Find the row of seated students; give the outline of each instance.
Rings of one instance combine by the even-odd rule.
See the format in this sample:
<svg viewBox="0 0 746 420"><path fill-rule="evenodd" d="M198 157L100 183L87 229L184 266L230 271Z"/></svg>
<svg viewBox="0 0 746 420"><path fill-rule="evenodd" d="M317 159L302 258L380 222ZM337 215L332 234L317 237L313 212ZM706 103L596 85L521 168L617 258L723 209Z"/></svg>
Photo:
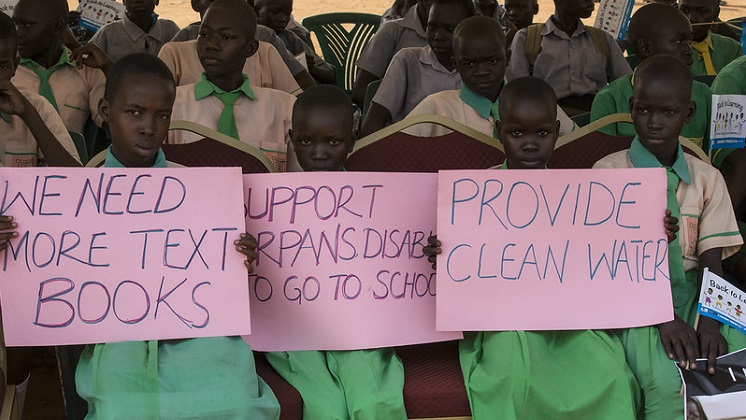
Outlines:
<svg viewBox="0 0 746 420"><path fill-rule="evenodd" d="M667 166L676 174L669 209L674 216L686 213L682 240L671 242L681 255L673 281L677 318L671 324L619 332L480 333L461 342L461 362L474 418L637 418L682 418L681 380L669 358L691 366L699 355L707 358L711 369L716 355L746 347L745 336L706 320L695 331L691 326L697 279L695 267L706 266L718 274L722 258L732 256L741 242L725 182L716 170L682 155L676 139L700 108L692 100L694 86L686 58L690 25L681 40L649 35L635 26L648 21L646 14L680 13L668 6L648 5L636 13L630 28L642 64L626 100L639 138L627 154L607 158L605 166ZM48 165L75 166L77 154L54 110L91 114L106 122L112 142L106 166L159 167L167 164L157 146L164 141L187 141L167 132L169 118L198 121L265 150L284 169L286 152L302 170L341 170L356 137L352 124L352 104L336 87L311 88L296 101L294 95L256 85L245 66L260 48L255 38L256 16L245 0L218 0L205 10L198 38L191 50L200 66L194 83L175 87L173 69L148 55L129 56L115 64L98 48L90 44L71 54L61 45L66 3L49 2L43 12L33 0L21 0L16 8L15 23L0 15L0 108L4 121L19 130L6 141L5 166L24 166L13 156L24 156L35 165L39 148ZM191 415L245 418L276 418L278 403L254 371L250 350L240 339L224 338L117 344L89 346L80 362L77 379L79 393L89 402L90 418L131 417L135 406L143 418ZM436 28L454 39L441 45L453 54L452 69L458 72L464 86L428 97L413 109L439 113L499 137L506 149L504 168L545 167L564 122L554 89L537 79L520 77L502 87L507 67L504 30L494 18L471 16L465 2L437 0L427 14ZM392 348L346 352L279 353L268 357L275 369L302 393L307 418L406 418L402 396L403 368ZM80 80L89 73L105 83L97 94L88 89L80 107L65 96L16 58L16 49L36 70L53 68L40 63L44 57ZM743 59L723 69L724 87L743 82ZM0 218L0 247L6 247L17 226L9 214ZM683 45L680 58L648 51L654 43ZM253 261L256 242L249 234L237 239L237 248ZM22 70L39 79L21 93L14 86ZM677 20L655 18L655 31L673 31ZM26 90L52 91L56 102L48 103ZM559 371L533 369L549 359ZM738 150L727 157L738 172ZM17 153L6 146L15 142L26 148ZM205 401L205 389L217 390L209 403ZM440 13L459 21L440 24ZM666 217L667 230L674 233L677 225ZM667 117L652 124L650 115ZM85 65L79 69L69 57ZM555 378L566 378L556 387Z"/></svg>

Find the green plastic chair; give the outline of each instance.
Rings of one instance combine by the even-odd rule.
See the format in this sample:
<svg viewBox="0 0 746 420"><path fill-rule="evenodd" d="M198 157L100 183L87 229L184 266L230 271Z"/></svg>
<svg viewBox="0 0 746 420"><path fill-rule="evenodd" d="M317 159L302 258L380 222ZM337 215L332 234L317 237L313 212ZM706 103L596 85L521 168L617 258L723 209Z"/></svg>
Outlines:
<svg viewBox="0 0 746 420"><path fill-rule="evenodd" d="M353 85L357 72L356 62L365 46L379 28L381 16L365 13L346 13L330 13L311 16L302 19L302 25L315 34L318 40L324 60L336 68L337 85L351 95Z"/></svg>

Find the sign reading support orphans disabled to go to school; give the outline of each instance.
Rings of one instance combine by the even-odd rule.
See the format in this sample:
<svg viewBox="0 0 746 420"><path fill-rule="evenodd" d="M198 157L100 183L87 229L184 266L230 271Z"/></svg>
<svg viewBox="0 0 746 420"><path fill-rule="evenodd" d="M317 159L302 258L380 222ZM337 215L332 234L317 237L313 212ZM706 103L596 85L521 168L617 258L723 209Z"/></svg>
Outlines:
<svg viewBox="0 0 746 420"><path fill-rule="evenodd" d="M345 350L384 347L459 339L462 333L437 332L435 328L435 274L422 251L435 226L437 174L368 173L356 172L322 172L244 175L247 231L257 237L258 256L254 273L250 275L252 334L243 338L258 351Z"/></svg>
<svg viewBox="0 0 746 420"><path fill-rule="evenodd" d="M236 251L233 243L244 230L241 175L238 168L181 169L51 168L0 168L0 214L11 216L18 225L18 235L0 255L0 288L6 344L15 346L54 345L160 339L175 339L208 336L240 335L250 332L247 275L243 255Z"/></svg>
<svg viewBox="0 0 746 420"><path fill-rule="evenodd" d="M662 323L673 319L664 218L666 206L666 172L660 169L643 169L440 171L439 176L438 205L438 238L442 244L442 254L438 256L438 277L437 326L439 330L549 330L622 328Z"/></svg>

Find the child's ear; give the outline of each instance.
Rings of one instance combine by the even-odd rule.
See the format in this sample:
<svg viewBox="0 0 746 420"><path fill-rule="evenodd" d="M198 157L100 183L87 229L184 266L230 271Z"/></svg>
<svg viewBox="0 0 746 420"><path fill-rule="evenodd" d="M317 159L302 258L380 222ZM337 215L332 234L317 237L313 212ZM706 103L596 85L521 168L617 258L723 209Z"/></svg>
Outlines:
<svg viewBox="0 0 746 420"><path fill-rule="evenodd" d="M295 138L294 133L292 129L289 129L288 131L288 135L290 138L291 143L295 144Z"/></svg>
<svg viewBox="0 0 746 420"><path fill-rule="evenodd" d="M253 39L248 43L246 51L246 58L248 58L252 56L258 51L259 45L259 41L255 39Z"/></svg>
<svg viewBox="0 0 746 420"><path fill-rule="evenodd" d="M557 139L559 136L561 124L559 120L558 120L555 122L556 126L556 131L555 131Z"/></svg>
<svg viewBox="0 0 746 420"><path fill-rule="evenodd" d="M634 97L630 97L629 102L629 113L631 114L633 113L634 103Z"/></svg>
<svg viewBox="0 0 746 420"><path fill-rule="evenodd" d="M454 69L458 68L457 67L457 60L455 56L451 56L451 61Z"/></svg>
<svg viewBox="0 0 746 420"><path fill-rule="evenodd" d="M638 57L640 61L651 56L652 54L651 49L651 45L647 39L639 39L637 45L633 46Z"/></svg>
<svg viewBox="0 0 746 420"><path fill-rule="evenodd" d="M98 111L102 118L104 122L108 122L110 120L110 116L109 114L110 110L108 101L105 98L101 98L98 105Z"/></svg>
<svg viewBox="0 0 746 420"><path fill-rule="evenodd" d="M501 141L502 141L501 134L501 122L498 120L496 120L495 123L495 133L497 138Z"/></svg>
<svg viewBox="0 0 746 420"><path fill-rule="evenodd" d="M193 10L194 11L198 13L202 13L205 11L200 10L200 0L191 0L191 6Z"/></svg>
<svg viewBox="0 0 746 420"><path fill-rule="evenodd" d="M686 123L689 123L694 117L696 113L697 107L696 103L694 101L690 101L688 104L687 111Z"/></svg>
<svg viewBox="0 0 746 420"><path fill-rule="evenodd" d="M538 14L539 10L539 6L538 2L534 5L533 10L533 14L536 15Z"/></svg>

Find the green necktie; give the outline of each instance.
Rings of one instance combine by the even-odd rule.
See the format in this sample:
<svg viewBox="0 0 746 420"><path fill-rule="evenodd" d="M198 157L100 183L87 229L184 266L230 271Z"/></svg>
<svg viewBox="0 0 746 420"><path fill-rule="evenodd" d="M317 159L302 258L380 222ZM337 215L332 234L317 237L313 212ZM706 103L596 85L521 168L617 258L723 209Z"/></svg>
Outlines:
<svg viewBox="0 0 746 420"><path fill-rule="evenodd" d="M686 281L683 263L683 258L680 244L679 243L679 235L677 234L675 239L668 244L669 262L669 275L671 283L672 292L674 299L673 303L675 308L686 302L677 302L675 297L680 296L686 298L686 293L678 293L676 289L686 287ZM676 192L679 182L679 177L672 168L667 167L667 207L671 212L671 216L678 219L681 224L679 205Z"/></svg>
<svg viewBox="0 0 746 420"><path fill-rule="evenodd" d="M224 105L223 111L221 112L218 123L218 131L236 139L239 139L234 112L234 105L241 93L238 91L221 93L214 90L213 95L217 97Z"/></svg>
<svg viewBox="0 0 746 420"><path fill-rule="evenodd" d="M493 127L493 138L498 138L497 134L497 127L496 123L499 119L499 111L498 102L496 101L495 103L491 103L490 110L490 116L492 116L494 120Z"/></svg>
<svg viewBox="0 0 746 420"><path fill-rule="evenodd" d="M49 79L54 72L59 68L65 65L69 65L67 61L61 61L48 69L46 69L34 62L27 62L23 63L26 67L34 72L40 78L39 94L51 103L57 111L59 111Z"/></svg>

